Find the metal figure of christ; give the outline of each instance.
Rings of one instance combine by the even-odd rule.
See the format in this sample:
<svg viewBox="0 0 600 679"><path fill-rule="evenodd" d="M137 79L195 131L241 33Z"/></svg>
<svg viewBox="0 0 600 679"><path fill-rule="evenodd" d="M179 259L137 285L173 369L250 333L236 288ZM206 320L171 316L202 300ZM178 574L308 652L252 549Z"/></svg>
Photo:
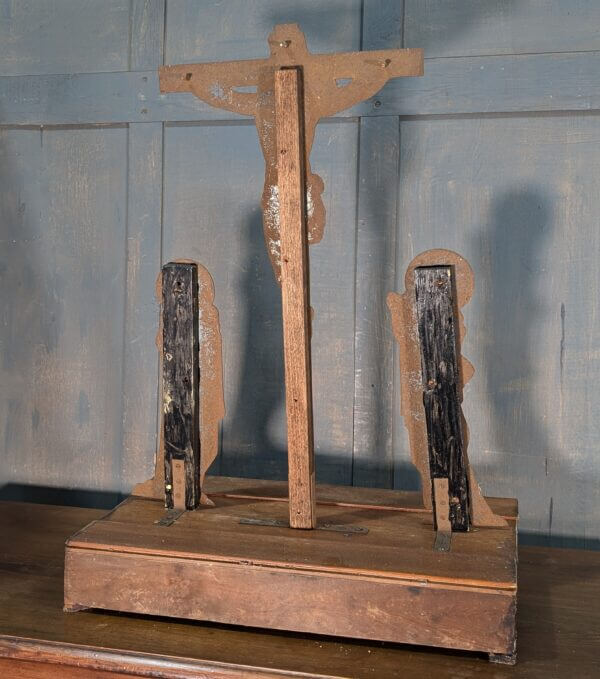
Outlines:
<svg viewBox="0 0 600 679"><path fill-rule="evenodd" d="M160 68L160 92L190 92L212 106L254 117L265 162L265 181L262 199L263 222L266 245L277 281L281 283L281 252L279 218L279 196L277 172L274 79L275 70L288 67L301 67L303 78L305 169L307 237L310 244L317 243L322 239L325 222L325 210L321 197L324 187L322 179L311 171L309 159L318 120L351 107L378 92L390 78L423 75L423 53L421 49L399 49L331 54L311 54L307 49L305 37L297 24L277 24L268 39L270 57L266 59L166 66Z"/></svg>

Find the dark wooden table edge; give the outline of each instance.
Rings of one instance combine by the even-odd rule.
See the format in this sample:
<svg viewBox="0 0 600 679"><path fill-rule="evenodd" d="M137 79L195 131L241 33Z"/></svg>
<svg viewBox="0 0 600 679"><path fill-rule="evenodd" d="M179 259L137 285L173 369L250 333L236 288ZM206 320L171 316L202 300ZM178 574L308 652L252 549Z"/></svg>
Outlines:
<svg viewBox="0 0 600 679"><path fill-rule="evenodd" d="M131 676L176 679L189 679L207 676L216 679L272 679L280 677L293 678L330 679L346 679L340 675L326 675L222 662L123 650L40 640L16 636L0 635L0 659L34 662L50 665L75 667L82 670L88 670L118 673Z"/></svg>

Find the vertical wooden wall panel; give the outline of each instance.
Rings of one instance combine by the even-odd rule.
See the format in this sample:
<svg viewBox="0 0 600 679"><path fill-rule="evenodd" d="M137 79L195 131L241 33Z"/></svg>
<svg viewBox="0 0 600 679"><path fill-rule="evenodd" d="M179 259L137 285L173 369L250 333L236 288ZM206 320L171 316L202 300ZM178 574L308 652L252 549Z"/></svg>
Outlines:
<svg viewBox="0 0 600 679"><path fill-rule="evenodd" d="M281 300L264 245L259 204L264 176L261 155L254 125L242 124L190 125L165 126L163 260L167 261L187 257L198 261L209 269L215 284L215 304L219 310L222 337L226 416L224 421L222 452L210 472L222 470L234 475L286 475L285 450L274 447L266 433L275 420L281 426L282 405Z"/></svg>
<svg viewBox="0 0 600 679"><path fill-rule="evenodd" d="M77 0L55 0L51 3L38 0L5 0L0 6L0 73L8 75L89 72L105 72L127 70L128 56L130 0L103 0L99 2L84 2Z"/></svg>
<svg viewBox="0 0 600 679"><path fill-rule="evenodd" d="M273 276L264 244L260 206L263 165L255 127L244 123L237 125L177 126L167 127L165 141L165 223L163 257L167 260L187 255L203 263L213 273L223 336L226 414L223 426L223 450L218 469L227 474L286 478L286 443L283 395L283 369L280 291ZM310 248L311 276L311 302L316 312L313 327L313 378L317 474L332 481L351 483L352 456L354 269L354 239L357 126L356 122L323 123L317 131L313 164L326 183L325 203L329 218L323 242Z"/></svg>
<svg viewBox="0 0 600 679"><path fill-rule="evenodd" d="M397 197L400 122L397 116L382 118L361 118L360 123L358 202L356 234L355 319L354 334L355 370L353 433L353 484L359 486L392 487L393 481L392 422L396 415L393 391L394 343L385 300L387 293L395 288ZM362 49L402 48L403 2L390 3L385 0L365 0L363 12Z"/></svg>
<svg viewBox="0 0 600 679"><path fill-rule="evenodd" d="M596 306L599 274L595 255L600 244L596 218L599 181L593 170L600 148L596 116L555 116L403 122L399 213L402 227L399 231L398 269L404 271L413 255L435 246L457 250L471 262L476 276L475 297L464 310L467 330L464 353L474 364L477 373L466 389L464 406L471 431L470 457L484 490L491 495L518 495L524 530L556 535L581 535L581 545L597 534L600 469L591 452L600 432L591 393L599 368L600 325L596 314L589 311Z"/></svg>
<svg viewBox="0 0 600 679"><path fill-rule="evenodd" d="M17 129L0 131L0 249L2 341L1 346L0 434L3 445L0 478L5 482L112 490L118 485L121 438L121 382L125 276L123 252L125 238L127 129L121 128L37 130Z"/></svg>
<svg viewBox="0 0 600 679"><path fill-rule="evenodd" d="M155 282L161 267L162 192L163 172L163 123L130 123L128 134L127 221L126 255L127 259L127 277L124 340L123 401L123 438L120 485L121 490L127 491L135 484L153 476L158 430L158 397L159 385L158 354L155 342L158 323L159 306L155 297ZM153 69L162 64L165 0L136 0L132 3L130 53L130 68L134 70Z"/></svg>
<svg viewBox="0 0 600 679"><path fill-rule="evenodd" d="M129 69L134 71L157 69L163 62L166 0L131 0L131 12L129 20L130 37L129 42Z"/></svg>
<svg viewBox="0 0 600 679"><path fill-rule="evenodd" d="M393 394L394 342L385 299L388 292L395 289L396 227L396 209L400 123L397 117L361 119L360 128L360 148L356 272L356 305L354 334L355 352L355 395L353 429L353 484L360 486L391 487L393 482L392 427L393 418L398 417Z"/></svg>
<svg viewBox="0 0 600 679"><path fill-rule="evenodd" d="M0 480L122 491L151 473L156 431L156 353L153 345L158 319L153 287L163 245L165 259L189 255L202 261L214 275L223 328L227 411L222 456L214 470L250 476L285 477L285 462L279 293L264 250L259 207L263 170L255 129L245 121L207 122L215 113L175 96L167 102L151 94L166 35L166 62L255 57L267 53L266 37L275 22L300 22L313 52L409 46L425 48L427 77L388 85L376 112L374 99L356 110L366 117L320 123L311 160L326 182L327 224L324 241L311 249L314 325L315 419L318 480L383 485L415 485L401 418L387 320L381 312L383 288L397 288L412 255L428 247L451 247L471 260L477 275L477 295L466 309L468 332L465 350L478 369L464 400L472 431L471 454L486 492L520 496L524 528L546 535L579 537L581 545L599 545L597 443L600 437L594 388L598 367L597 270L597 113L535 115L535 111L597 109L593 64L598 55L598 4L590 0L459 1L319 0L237 0L222 4L177 0L110 0L100 3L59 0L51 4L10 0L0 6L0 69L3 74L42 74L23 79L5 78L0 114L10 125L69 123L72 129L0 129L0 261L1 301ZM485 111L485 116L425 119L423 113L458 113ZM166 128L164 173L162 121L184 121ZM398 132L398 114L410 112ZM493 115L494 110L532 113ZM89 126L110 120L116 126Z"/></svg>
<svg viewBox="0 0 600 679"><path fill-rule="evenodd" d="M600 36L597 27L600 22L600 4L594 0L494 0L405 0L405 40L408 47L418 46L423 47L427 58L457 56L565 52L600 50Z"/></svg>
<svg viewBox="0 0 600 679"><path fill-rule="evenodd" d="M162 147L163 127L162 123L137 123L129 125L128 138L128 157L127 264L123 387L123 441L120 488L127 491L136 483L152 476L157 440L157 396L159 387L158 356L155 340L158 324L159 308L155 295L155 284L160 267L162 188Z"/></svg>
<svg viewBox="0 0 600 679"><path fill-rule="evenodd" d="M354 389L354 335L357 188L358 152L358 120L349 121L322 123L317 127L311 161L312 168L323 178L325 185L324 200L327 218L323 240L309 249L311 294L311 303L315 311L312 341L315 445L317 482L352 484L352 456Z"/></svg>
<svg viewBox="0 0 600 679"><path fill-rule="evenodd" d="M167 18L165 63L170 64L267 57L268 53L267 37L276 23L298 23L306 34L309 49L314 52L350 51L359 49L361 38L361 0L329 0L325 3L319 0L227 0L226 5L215 3L204 3L200 12L196 0L167 0Z"/></svg>

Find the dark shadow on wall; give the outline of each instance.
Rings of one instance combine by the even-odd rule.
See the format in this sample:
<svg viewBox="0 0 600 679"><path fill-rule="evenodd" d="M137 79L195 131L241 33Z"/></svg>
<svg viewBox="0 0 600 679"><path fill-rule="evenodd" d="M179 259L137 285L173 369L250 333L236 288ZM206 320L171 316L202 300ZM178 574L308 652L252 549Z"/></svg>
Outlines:
<svg viewBox="0 0 600 679"><path fill-rule="evenodd" d="M36 204L23 195L22 186L41 184L37 166L29 169L26 164L19 166L17 158L27 152L42 154L43 132L39 132L39 149L36 142L30 142L35 132L30 129L0 128L0 287L2 291L0 295L0 480L32 477L37 470L28 469L32 456L32 445L45 425L36 400L36 390L32 387L37 353L52 353L55 349L64 319L61 295L67 283L58 270L49 274L44 255L42 225L40 216L42 199Z"/></svg>
<svg viewBox="0 0 600 679"><path fill-rule="evenodd" d="M517 495L525 520L529 501L539 503L540 495L548 500L548 521L547 534L536 534L528 527L522 534L524 544L589 547L594 548L591 540L552 534L553 490L558 480L548 475L548 460L561 460L561 484L569 484L569 470L562 465L561 453L556 447L546 421L548 415L536 401L535 390L541 368L538 349L538 341L545 325L549 323L553 310L547 308L539 293L539 286L547 274L547 244L555 227L550 208L551 201L537 185L524 185L497 197L492 205L490 223L473 243L475 255L474 268L485 271L489 277L485 284L488 294L482 307L482 327L486 327L485 365L479 367L483 372L490 404L491 439L489 455L478 465L504 495Z"/></svg>
<svg viewBox="0 0 600 679"><path fill-rule="evenodd" d="M219 461L210 472L230 476L283 480L287 479L287 459L283 338L281 290L275 279L263 236L262 214L258 209L247 220L242 230L243 250L246 254L246 264L240 274L237 292L241 317L242 352L236 394L227 405L228 414L223 427L222 443ZM338 450L326 450L315 454L317 481L321 483L340 483L339 469L348 468L349 460L348 454Z"/></svg>
<svg viewBox="0 0 600 679"><path fill-rule="evenodd" d="M220 473L224 475L274 479L283 479L287 477L287 456L286 449L277 444L269 433L274 418L284 405L284 381L283 344L280 289L276 282L267 252L263 235L262 214L258 209L248 218L241 235L246 255L246 266L241 273L238 290L239 307L243 316L243 352L237 392L235 399L227 408L229 414L224 425L223 444L221 454Z"/></svg>
<svg viewBox="0 0 600 679"><path fill-rule="evenodd" d="M536 288L546 265L546 245L554 228L548 199L538 187L526 186L497 197L492 206L492 215L487 238L478 241L479 263L489 259L490 278L487 286L490 292L483 311L491 343L486 352L487 360L483 368L493 408L494 449L515 454L524 453L544 456L554 448L531 390L538 368L536 357L536 340L540 329L549 319L549 309L545 308Z"/></svg>
<svg viewBox="0 0 600 679"><path fill-rule="evenodd" d="M124 500L127 496L121 493L109 491L96 491L83 489L55 487L9 483L0 488L0 500L5 501L26 502L44 504L103 509L111 509Z"/></svg>

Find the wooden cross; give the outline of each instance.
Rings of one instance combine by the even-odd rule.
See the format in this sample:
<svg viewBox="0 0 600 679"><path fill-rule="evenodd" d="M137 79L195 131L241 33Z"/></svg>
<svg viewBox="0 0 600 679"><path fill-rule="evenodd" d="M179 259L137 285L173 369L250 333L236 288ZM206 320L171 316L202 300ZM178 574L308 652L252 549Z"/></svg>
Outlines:
<svg viewBox="0 0 600 679"><path fill-rule="evenodd" d="M316 244L322 238L325 221L325 211L321 198L324 185L320 177L311 172L309 159L316 125L320 118L334 115L376 94L389 79L404 76L418 76L423 74L423 51L419 49L403 49L327 54L311 54L307 49L305 37L297 24L277 24L268 38L270 57L266 59L164 66L159 69L160 92L190 92L214 107L254 117L265 161L265 181L262 199L265 239L277 280L281 280L281 259L279 214L280 200L277 172L275 100L275 72L281 69L297 66L302 71L305 161L308 241Z"/></svg>
<svg viewBox="0 0 600 679"><path fill-rule="evenodd" d="M265 240L276 278L282 287L282 299L288 440L290 526L298 528L316 527L310 347L310 318L308 262L307 245L321 241L325 222L325 211L321 196L324 186L320 177L311 172L309 159L316 125L320 119L346 109L375 94L390 78L423 75L423 52L419 48L313 55L308 51L303 33L295 23L276 25L268 39L270 57L265 59L169 66L159 68L161 92L190 92L215 107L254 117L265 161L265 180L262 201Z"/></svg>

